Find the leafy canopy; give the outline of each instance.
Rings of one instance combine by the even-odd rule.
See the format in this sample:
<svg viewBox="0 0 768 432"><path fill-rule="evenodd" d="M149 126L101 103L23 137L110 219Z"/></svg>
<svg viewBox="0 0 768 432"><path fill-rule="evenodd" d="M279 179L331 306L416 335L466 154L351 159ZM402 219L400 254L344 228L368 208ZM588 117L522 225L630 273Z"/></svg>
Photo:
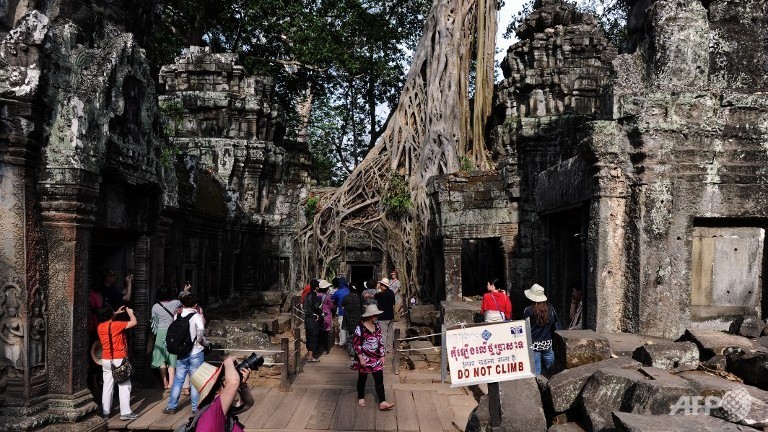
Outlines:
<svg viewBox="0 0 768 432"><path fill-rule="evenodd" d="M426 0L170 0L161 3L162 13L161 22L156 28L157 61L161 64L169 63L185 47L192 45L209 45L214 52L229 51L240 53L246 67L253 74L265 74L275 77L279 102L289 108L289 118L294 124L289 126L296 136L305 124L309 129L307 136L310 148L315 157L321 183L338 184L359 162L383 131L383 120L378 113L391 110L396 104L409 62L409 56L418 39L431 2ZM309 112L298 112L302 102L310 100Z"/></svg>

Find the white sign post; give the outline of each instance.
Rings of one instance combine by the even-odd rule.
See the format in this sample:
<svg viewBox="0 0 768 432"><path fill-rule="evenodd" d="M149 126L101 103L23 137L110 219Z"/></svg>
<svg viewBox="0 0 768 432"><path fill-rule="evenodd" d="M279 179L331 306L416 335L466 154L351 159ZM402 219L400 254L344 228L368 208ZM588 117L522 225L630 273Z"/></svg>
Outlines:
<svg viewBox="0 0 768 432"><path fill-rule="evenodd" d="M489 392L489 405L492 430L500 432L501 412L498 382L534 377L533 364L533 354L529 320L461 325L443 329L443 372L446 362L450 372L451 387L466 386L487 383Z"/></svg>

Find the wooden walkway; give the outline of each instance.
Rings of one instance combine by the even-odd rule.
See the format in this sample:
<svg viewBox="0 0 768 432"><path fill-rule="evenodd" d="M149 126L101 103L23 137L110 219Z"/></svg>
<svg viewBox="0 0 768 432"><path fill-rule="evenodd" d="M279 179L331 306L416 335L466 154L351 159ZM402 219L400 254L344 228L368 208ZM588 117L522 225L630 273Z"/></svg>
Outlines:
<svg viewBox="0 0 768 432"><path fill-rule="evenodd" d="M307 363L293 384L290 392L281 392L276 388L252 388L255 405L239 417L246 431L289 431L308 430L331 431L405 431L450 432L463 431L470 413L477 404L464 388L451 389L448 384L439 384L439 372L417 372L401 371L401 375L394 375L390 367L385 368L385 385L387 401L396 403L395 409L385 412L379 411L375 396L372 377L368 378L365 398L368 405L363 408L357 407L356 383L357 373L349 368L350 362L344 350L333 347L331 354L323 356L318 363ZM161 414L167 403L158 390L139 392L134 398L134 410L142 416L134 421L120 421L117 414L109 422L109 430L156 431L169 431L186 422L191 414L188 397L182 397L176 415Z"/></svg>

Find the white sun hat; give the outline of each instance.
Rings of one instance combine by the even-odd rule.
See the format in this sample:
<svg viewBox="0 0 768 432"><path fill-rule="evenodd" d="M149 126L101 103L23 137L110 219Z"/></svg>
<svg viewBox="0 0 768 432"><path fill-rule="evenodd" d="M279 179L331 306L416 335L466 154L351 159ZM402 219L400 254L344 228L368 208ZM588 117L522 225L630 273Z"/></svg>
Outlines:
<svg viewBox="0 0 768 432"><path fill-rule="evenodd" d="M534 302L543 302L548 300L544 292L544 288L538 284L533 284L530 289L524 291L525 296L530 300Z"/></svg>

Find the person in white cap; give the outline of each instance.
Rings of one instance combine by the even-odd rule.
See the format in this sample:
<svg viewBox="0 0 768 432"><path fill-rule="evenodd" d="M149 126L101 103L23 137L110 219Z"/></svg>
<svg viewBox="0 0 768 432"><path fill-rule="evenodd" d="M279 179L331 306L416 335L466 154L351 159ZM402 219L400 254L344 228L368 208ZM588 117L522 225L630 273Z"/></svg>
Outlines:
<svg viewBox="0 0 768 432"><path fill-rule="evenodd" d="M362 321L355 330L353 338L353 346L357 357L352 367L358 371L357 389L358 399L358 406L365 407L364 391L368 374L373 374L376 392L379 403L379 409L383 411L392 409L395 404L386 401L383 379L383 364L382 359L386 353L382 341L382 333L377 321L378 317L383 312L375 305L368 305L362 315Z"/></svg>
<svg viewBox="0 0 768 432"><path fill-rule="evenodd" d="M532 345L534 353L534 371L536 375L542 375L542 361L544 371L550 373L554 363L555 357L552 348L552 339L555 331L561 329L558 317L554 309L548 302L542 286L535 284L529 289L524 291L525 296L534 303L524 309L524 318L530 318Z"/></svg>

